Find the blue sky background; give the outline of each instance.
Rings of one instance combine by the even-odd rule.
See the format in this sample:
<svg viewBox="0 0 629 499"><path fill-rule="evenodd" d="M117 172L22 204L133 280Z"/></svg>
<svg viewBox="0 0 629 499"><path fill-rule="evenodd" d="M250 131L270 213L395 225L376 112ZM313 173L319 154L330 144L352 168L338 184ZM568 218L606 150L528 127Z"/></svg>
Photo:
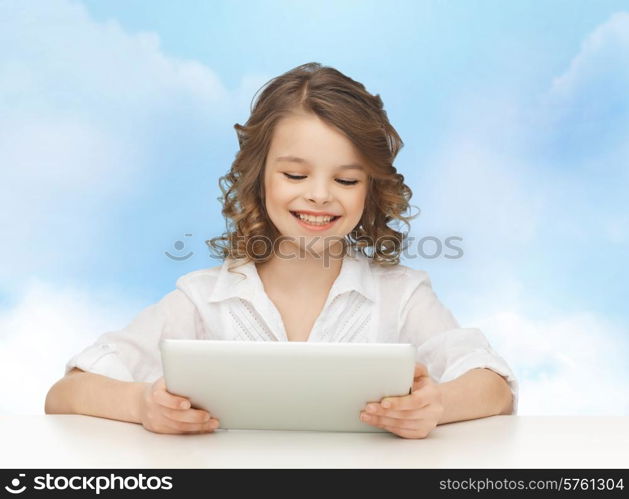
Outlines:
<svg viewBox="0 0 629 499"><path fill-rule="evenodd" d="M406 143L395 164L413 190L413 201L423 212L413 225L412 236L462 237L463 259L405 259L404 264L429 271L437 293L463 325L481 327L497 350L514 366L521 382L521 414L594 413L628 414L629 311L627 304L629 213L626 200L629 184L629 2L548 1L266 2L0 0L0 227L5 245L0 250L0 369L7 373L27 365L29 393L8 387L13 403L0 402L0 412L41 412L46 389L62 374L66 359L104 331L124 327L134 315L172 290L180 274L220 263L209 259L204 241L223 230L216 180L227 171L238 148L233 124L246 122L252 97L264 82L302 63L314 61L333 66L381 96L390 120ZM195 254L184 262L171 261L163 252ZM176 240L186 243L180 252L174 248Z"/></svg>

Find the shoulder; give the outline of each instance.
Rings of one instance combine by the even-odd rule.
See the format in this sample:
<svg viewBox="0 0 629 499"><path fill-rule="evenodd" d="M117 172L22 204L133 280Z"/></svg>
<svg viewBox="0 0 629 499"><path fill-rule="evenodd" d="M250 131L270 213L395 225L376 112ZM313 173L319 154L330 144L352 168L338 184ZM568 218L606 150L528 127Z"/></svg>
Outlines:
<svg viewBox="0 0 629 499"><path fill-rule="evenodd" d="M425 291L432 288L431 280L427 271L420 269L416 269L402 264L390 265L383 265L375 263L371 260L370 265L371 273L377 283L380 299L384 306L402 309L414 300L418 296L425 294Z"/></svg>
<svg viewBox="0 0 629 499"><path fill-rule="evenodd" d="M222 264L211 268L201 269L190 272L179 277L176 282L176 288L188 297L191 301L196 302L203 297L209 297L215 287L222 267Z"/></svg>
<svg viewBox="0 0 629 499"><path fill-rule="evenodd" d="M411 287L415 287L423 282L430 283L430 278L428 272L424 270L411 268L405 265L399 264L388 266L383 265L370 261L369 264L372 275L382 284L396 286Z"/></svg>

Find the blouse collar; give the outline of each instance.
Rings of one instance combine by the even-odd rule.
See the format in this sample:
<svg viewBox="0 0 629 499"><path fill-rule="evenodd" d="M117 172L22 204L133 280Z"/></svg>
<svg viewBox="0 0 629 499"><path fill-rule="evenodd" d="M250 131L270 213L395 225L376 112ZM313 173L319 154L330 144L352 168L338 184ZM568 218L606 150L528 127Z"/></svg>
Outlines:
<svg viewBox="0 0 629 499"><path fill-rule="evenodd" d="M265 293L263 285L256 268L255 262L251 261L234 268L232 272L228 272L228 265L237 261L227 256L220 268L218 278L208 301L215 302L237 297L246 299L253 302L258 295ZM354 250L344 257L339 274L334 282L330 291L330 301L336 296L351 291L357 291L368 299L375 302L375 279L372 273L370 258Z"/></svg>

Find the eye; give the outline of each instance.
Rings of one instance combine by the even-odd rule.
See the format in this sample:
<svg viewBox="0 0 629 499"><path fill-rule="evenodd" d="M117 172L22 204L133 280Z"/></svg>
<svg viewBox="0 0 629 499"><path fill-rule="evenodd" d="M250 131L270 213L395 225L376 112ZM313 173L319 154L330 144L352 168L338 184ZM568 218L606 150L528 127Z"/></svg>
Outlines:
<svg viewBox="0 0 629 499"><path fill-rule="evenodd" d="M284 175L288 178L294 180L300 180L305 178L307 176L301 176L293 175L283 172Z"/></svg>
<svg viewBox="0 0 629 499"><path fill-rule="evenodd" d="M358 183L360 181L356 180L335 179L337 182L343 185L354 185ZM288 173L284 172L282 173L288 178L292 180L301 180L305 178L307 177L304 175L292 175Z"/></svg>

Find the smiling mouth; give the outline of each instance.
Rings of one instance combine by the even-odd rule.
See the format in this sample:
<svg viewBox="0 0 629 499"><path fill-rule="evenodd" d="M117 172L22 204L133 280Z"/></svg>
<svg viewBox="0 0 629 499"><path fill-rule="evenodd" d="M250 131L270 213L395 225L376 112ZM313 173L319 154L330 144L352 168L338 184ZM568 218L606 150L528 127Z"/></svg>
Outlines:
<svg viewBox="0 0 629 499"><path fill-rule="evenodd" d="M301 220L303 222L309 223L308 220L303 220L305 219L300 218L296 211L291 211L290 214L294 216L297 220ZM331 218L330 217L330 221L325 223L324 225L330 224L341 218L341 215L337 215Z"/></svg>

